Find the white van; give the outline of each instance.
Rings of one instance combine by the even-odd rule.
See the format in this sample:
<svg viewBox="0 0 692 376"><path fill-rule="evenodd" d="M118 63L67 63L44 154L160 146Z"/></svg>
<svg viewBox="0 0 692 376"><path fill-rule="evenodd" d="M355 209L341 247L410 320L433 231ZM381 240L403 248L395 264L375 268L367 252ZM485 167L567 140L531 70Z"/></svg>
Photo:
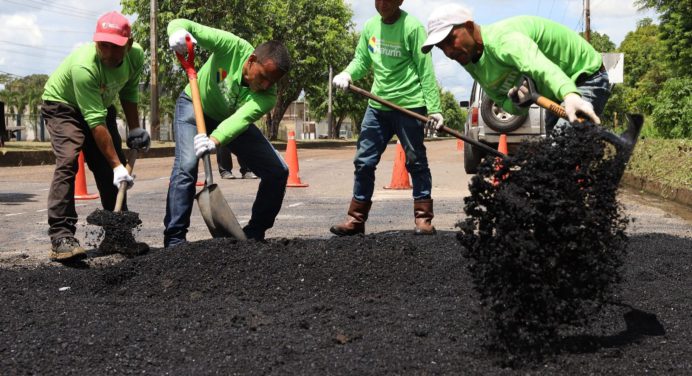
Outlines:
<svg viewBox="0 0 692 376"><path fill-rule="evenodd" d="M545 137L545 115L544 110L535 104L531 105L528 115L518 116L507 113L486 95L478 83L474 81L469 101L461 101L460 106L468 109L464 132L467 137L486 144L494 148L498 146L500 134L506 134L509 154L512 154L518 144L525 139L539 137ZM481 159L486 155L484 151L468 143L464 143L464 166L466 173L475 174Z"/></svg>

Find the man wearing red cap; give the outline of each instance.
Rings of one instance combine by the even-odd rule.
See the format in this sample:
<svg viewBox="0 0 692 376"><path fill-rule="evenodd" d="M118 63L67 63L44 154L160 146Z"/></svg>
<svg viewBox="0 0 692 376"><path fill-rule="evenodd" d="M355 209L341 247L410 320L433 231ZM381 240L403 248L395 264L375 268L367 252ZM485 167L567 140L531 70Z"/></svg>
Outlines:
<svg viewBox="0 0 692 376"><path fill-rule="evenodd" d="M77 218L74 199L75 181L80 150L84 152L86 162L95 178L104 210L113 210L120 182L127 182L130 189L134 182L124 166L126 160L121 147L122 141L117 129L114 102L119 97L129 128L127 142L128 148L147 150L150 144L149 134L138 126L138 87L145 57L142 48L131 39L131 28L128 20L119 12L109 12L98 19L92 43L85 44L70 54L46 82L41 110L51 137L51 144L56 157L56 166L48 198L48 222L52 248L49 256L51 260L60 261L85 257L85 251L75 237ZM127 210L125 202L122 209Z"/></svg>

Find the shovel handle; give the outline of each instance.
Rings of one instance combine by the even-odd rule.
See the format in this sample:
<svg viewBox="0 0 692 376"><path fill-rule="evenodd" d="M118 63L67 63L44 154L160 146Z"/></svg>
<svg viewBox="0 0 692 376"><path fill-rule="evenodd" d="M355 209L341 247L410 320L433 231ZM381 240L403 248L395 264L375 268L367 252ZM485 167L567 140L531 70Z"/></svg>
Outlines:
<svg viewBox="0 0 692 376"><path fill-rule="evenodd" d="M194 67L194 47L188 34L186 37L186 42L188 50L187 53L187 59L177 52L175 53L185 71L188 76L191 90L193 106L194 110L197 129L197 134L206 134L206 129L198 84L196 71Z"/></svg>
<svg viewBox="0 0 692 376"><path fill-rule="evenodd" d="M114 209L113 212L121 212L122 206L127 188L127 182L121 182L119 188ZM137 159L138 153L137 149L132 149L129 156L127 163L125 167L129 175L131 175L133 170L136 159Z"/></svg>
<svg viewBox="0 0 692 376"><path fill-rule="evenodd" d="M535 83L531 77L524 75L522 78L522 82L526 81L526 86L528 89L529 99L522 102L514 102L516 106L525 107L531 104L531 102L535 103L546 110L561 118L569 120L564 107L548 98L543 96L537 91ZM585 120L580 117L576 120L581 123Z"/></svg>
<svg viewBox="0 0 692 376"><path fill-rule="evenodd" d="M377 96L367 91L352 84L349 84L349 89L359 94L395 110L414 118L425 123L429 121L428 117L401 107L391 102ZM440 130L477 147L497 157L506 159L507 155L496 150L489 146L468 137L455 130L452 129L444 125Z"/></svg>
<svg viewBox="0 0 692 376"><path fill-rule="evenodd" d="M206 134L206 127L197 77L196 71L194 68L194 47L188 34L186 37L187 50L187 59L186 59L176 51L175 53L181 64L187 73L191 90L194 114L197 130L197 134ZM208 152L203 158L205 174L205 185L209 186L213 184L213 177L211 171L211 164Z"/></svg>

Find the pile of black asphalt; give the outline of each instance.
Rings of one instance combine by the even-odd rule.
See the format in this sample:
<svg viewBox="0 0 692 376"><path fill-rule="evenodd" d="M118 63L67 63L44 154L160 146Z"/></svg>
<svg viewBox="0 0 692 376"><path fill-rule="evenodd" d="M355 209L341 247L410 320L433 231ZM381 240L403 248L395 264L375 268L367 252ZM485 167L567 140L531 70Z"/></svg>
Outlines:
<svg viewBox="0 0 692 376"><path fill-rule="evenodd" d="M617 190L629 153L604 140L602 129L591 124L581 124L558 131L537 142L523 143L509 161L505 161L499 166L490 159L485 160L470 185L470 196L464 199L467 217L459 226L463 231L458 235L470 263L470 271L487 318L489 348L520 358L533 357L537 358L560 351L560 328L567 326L583 326L607 304L617 302L618 287L626 254L626 229L628 220L617 200Z"/></svg>
<svg viewBox="0 0 692 376"><path fill-rule="evenodd" d="M692 307L689 239L653 234L637 235L629 238L618 304L606 304L587 325L562 331L558 345L564 350L538 364L509 368L500 355L486 350L486 320L468 267L470 263L454 232L440 232L437 236L421 237L406 231L327 239L271 239L266 243L217 239L188 243L172 250L153 249L147 254L108 265L98 265L90 259L81 267L56 264L34 268L12 268L0 270L0 368L3 374L79 375L92 374L304 374L319 375L420 374L660 374L689 374L692 369Z"/></svg>

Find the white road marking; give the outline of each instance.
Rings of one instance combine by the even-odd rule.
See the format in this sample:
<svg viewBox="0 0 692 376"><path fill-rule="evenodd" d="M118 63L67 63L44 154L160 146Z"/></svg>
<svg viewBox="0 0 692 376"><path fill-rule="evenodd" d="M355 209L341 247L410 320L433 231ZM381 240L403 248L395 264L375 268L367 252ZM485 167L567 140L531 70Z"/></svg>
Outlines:
<svg viewBox="0 0 692 376"><path fill-rule="evenodd" d="M302 202L300 202L298 203L291 204L287 207L291 208L303 205L305 204Z"/></svg>

